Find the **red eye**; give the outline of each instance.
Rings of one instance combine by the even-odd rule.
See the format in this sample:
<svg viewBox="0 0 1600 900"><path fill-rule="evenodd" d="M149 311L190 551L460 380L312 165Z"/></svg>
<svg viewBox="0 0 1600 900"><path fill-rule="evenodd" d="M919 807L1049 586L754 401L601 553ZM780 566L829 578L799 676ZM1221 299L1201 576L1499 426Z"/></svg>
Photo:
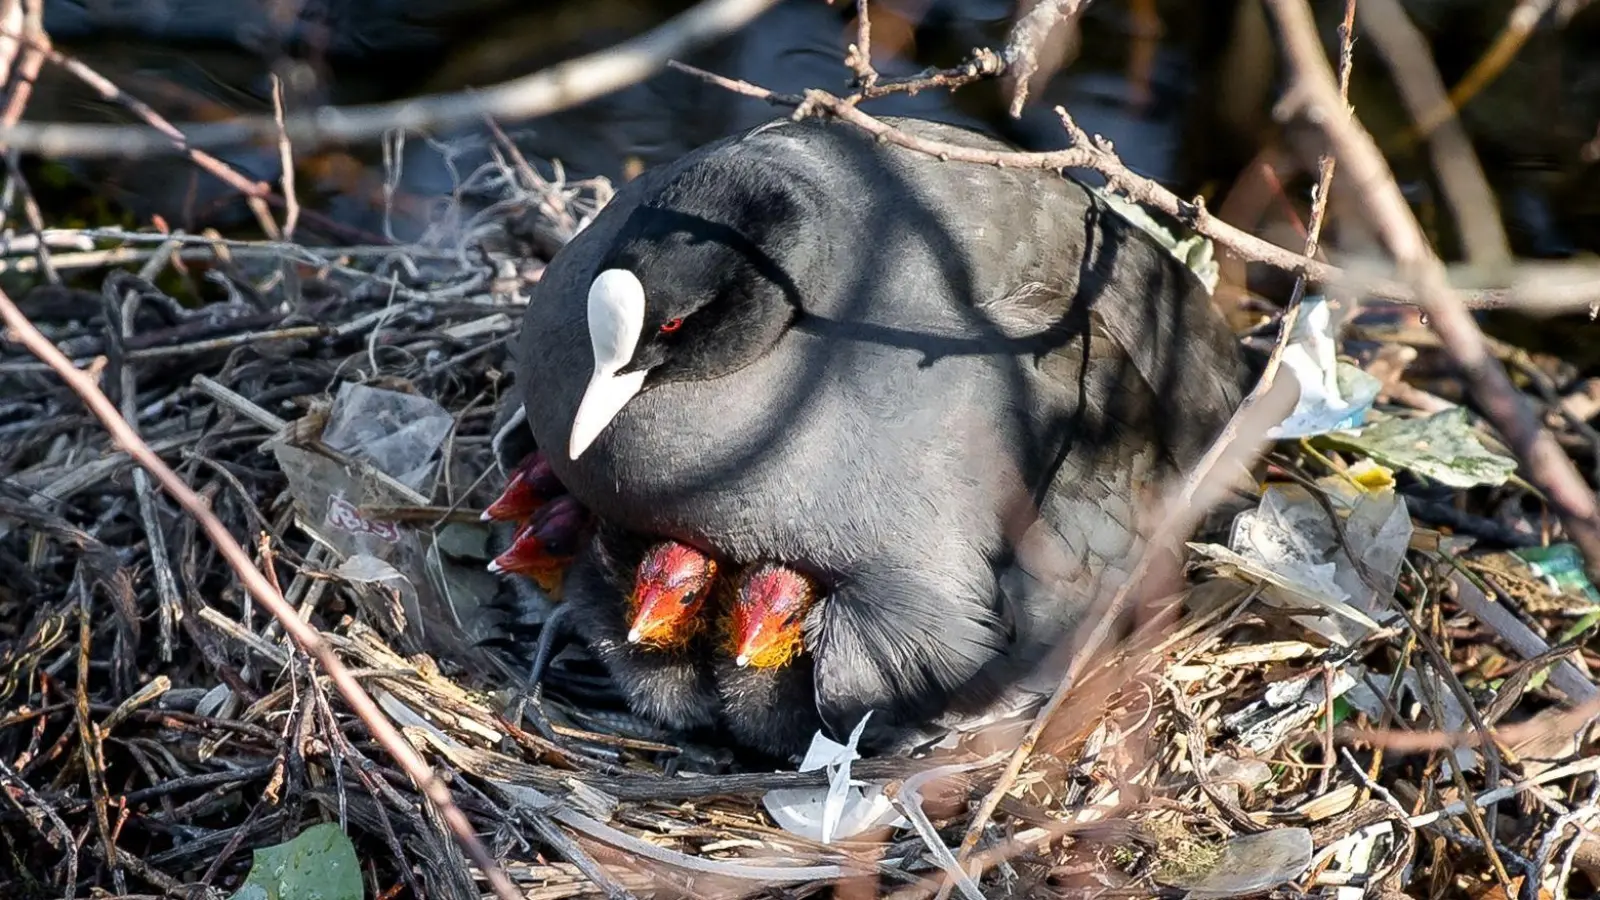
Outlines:
<svg viewBox="0 0 1600 900"><path fill-rule="evenodd" d="M680 316L669 320L661 325L660 330L663 333L672 333L680 329L683 324L683 320Z"/></svg>

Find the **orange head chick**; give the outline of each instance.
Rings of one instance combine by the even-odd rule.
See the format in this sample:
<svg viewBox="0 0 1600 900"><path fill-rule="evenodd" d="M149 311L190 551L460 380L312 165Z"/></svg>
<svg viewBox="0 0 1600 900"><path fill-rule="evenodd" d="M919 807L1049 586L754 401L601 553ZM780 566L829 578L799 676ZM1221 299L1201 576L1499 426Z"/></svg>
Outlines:
<svg viewBox="0 0 1600 900"><path fill-rule="evenodd" d="M553 498L563 493L564 489L543 453L536 451L527 456L513 468L503 491L481 514L482 521L515 521L527 519Z"/></svg>
<svg viewBox="0 0 1600 900"><path fill-rule="evenodd" d="M518 530L509 548L493 560L488 567L491 572L522 575L532 579L548 592L557 593L567 567L576 554L588 513L571 495L564 495L540 507L532 518Z"/></svg>
<svg viewBox="0 0 1600 900"><path fill-rule="evenodd" d="M716 561L692 547L673 541L666 541L651 547L638 566L632 603L634 615L627 637L630 643L662 647L681 645L697 631L700 623L698 615L711 591L717 569Z"/></svg>
<svg viewBox="0 0 1600 900"><path fill-rule="evenodd" d="M732 609L731 623L732 653L739 667L771 668L785 665L801 652L803 645L802 625L805 615L817 598L818 588L811 578L777 563L763 562L748 568L740 579Z"/></svg>

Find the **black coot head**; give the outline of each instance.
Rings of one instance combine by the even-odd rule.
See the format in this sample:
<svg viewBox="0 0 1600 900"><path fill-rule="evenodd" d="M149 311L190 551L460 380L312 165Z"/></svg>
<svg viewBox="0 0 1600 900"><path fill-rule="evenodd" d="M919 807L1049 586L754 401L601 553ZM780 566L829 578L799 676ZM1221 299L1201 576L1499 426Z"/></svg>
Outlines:
<svg viewBox="0 0 1600 900"><path fill-rule="evenodd" d="M801 311L798 284L821 255L826 226L806 198L806 187L781 174L719 160L720 164L692 167L633 211L600 261L588 295L588 325L596 366L574 419L568 455L576 460L631 399L649 388L671 382L720 378L738 371L768 352Z"/></svg>

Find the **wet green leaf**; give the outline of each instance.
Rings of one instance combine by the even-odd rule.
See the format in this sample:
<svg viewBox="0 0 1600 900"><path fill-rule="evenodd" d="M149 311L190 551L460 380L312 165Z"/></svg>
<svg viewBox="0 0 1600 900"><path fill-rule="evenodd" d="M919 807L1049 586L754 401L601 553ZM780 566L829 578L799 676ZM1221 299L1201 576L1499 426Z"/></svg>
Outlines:
<svg viewBox="0 0 1600 900"><path fill-rule="evenodd" d="M359 862L353 844L337 824L325 823L313 826L286 843L255 850L252 867L244 885L229 900L363 900L363 888Z"/></svg>
<svg viewBox="0 0 1600 900"><path fill-rule="evenodd" d="M1466 411L1461 408L1452 408L1425 418L1390 419L1370 425L1357 432L1341 432L1325 436L1329 441L1360 451L1376 461L1394 468L1402 468L1449 486L1458 488L1503 484L1515 471L1515 461L1485 448L1472 429Z"/></svg>

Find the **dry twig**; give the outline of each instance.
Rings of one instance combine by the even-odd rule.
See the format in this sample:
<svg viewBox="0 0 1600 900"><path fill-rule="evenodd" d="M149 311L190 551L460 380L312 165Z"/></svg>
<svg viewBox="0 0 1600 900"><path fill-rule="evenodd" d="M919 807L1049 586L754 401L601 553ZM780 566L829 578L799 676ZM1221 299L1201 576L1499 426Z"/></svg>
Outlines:
<svg viewBox="0 0 1600 900"><path fill-rule="evenodd" d="M415 132L442 131L479 122L484 118L523 119L547 115L642 81L660 70L671 59L738 30L772 6L776 0L705 0L653 30L601 51L573 59L535 73L481 89L363 106L333 107L287 116L280 131L302 149L324 142L355 142L374 139L393 129ZM22 122L0 131L0 144L45 156L130 158L181 149L187 153L254 140L276 140L281 127L272 116L257 116L218 124L182 123L157 131L141 127Z"/></svg>
<svg viewBox="0 0 1600 900"><path fill-rule="evenodd" d="M1266 264L1291 272L1303 272L1314 281L1380 299L1421 305L1414 286L1382 276L1330 265L1278 246L1246 232L1212 215L1200 199L1184 200L1123 164L1109 141L1086 134L1061 107L1057 109L1070 140L1068 149L1044 152L999 152L945 143L909 135L858 109L850 100L814 88L800 97L775 93L765 88L675 62L669 65L736 93L795 109L795 117L826 114L861 128L876 138L944 160L1021 168L1090 169L1104 175L1114 190L1175 217L1191 229L1247 260ZM1471 292L1469 305L1476 309L1513 308L1550 311L1584 309L1600 301L1600 273L1573 270L1574 280L1568 283L1545 275L1504 289Z"/></svg>

